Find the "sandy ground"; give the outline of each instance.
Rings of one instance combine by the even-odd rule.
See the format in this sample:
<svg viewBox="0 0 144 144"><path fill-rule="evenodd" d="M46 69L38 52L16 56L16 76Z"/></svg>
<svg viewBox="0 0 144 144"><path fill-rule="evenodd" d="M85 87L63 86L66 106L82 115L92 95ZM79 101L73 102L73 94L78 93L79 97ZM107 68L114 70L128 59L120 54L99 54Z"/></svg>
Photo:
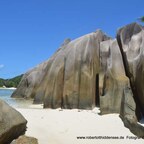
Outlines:
<svg viewBox="0 0 144 144"><path fill-rule="evenodd" d="M38 139L39 143L40 144L97 144L107 144L105 143L114 144L143 144L144 140L140 139L139 139L132 134L129 130L130 129L125 128L121 120L118 115L119 114L112 114L100 116L98 108L96 108L92 111L88 110L84 110L80 111L76 109L72 110L64 110L58 109L54 110L50 109L42 109L40 104L39 106L32 106L31 108L25 109L21 108L17 108L18 111L28 120L27 129L26 135L34 137ZM118 138L122 137L122 139L116 139L108 138L108 136ZM105 139L101 137L104 135ZM77 138L80 137L79 139Z"/></svg>

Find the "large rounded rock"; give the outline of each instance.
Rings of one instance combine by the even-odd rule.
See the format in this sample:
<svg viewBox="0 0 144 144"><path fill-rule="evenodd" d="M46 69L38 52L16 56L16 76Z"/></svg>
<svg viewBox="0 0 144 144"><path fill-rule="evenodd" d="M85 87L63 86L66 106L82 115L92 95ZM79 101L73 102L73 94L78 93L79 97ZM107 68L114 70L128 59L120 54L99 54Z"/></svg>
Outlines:
<svg viewBox="0 0 144 144"><path fill-rule="evenodd" d="M17 90L13 93L12 97L28 97L34 98L34 103L43 102L45 107L54 108L62 107L63 108L82 108L87 109L91 108L95 106L96 98L96 92L95 88L99 86L96 83L96 75L98 75L100 68L100 42L109 39L105 34L99 30L95 32L88 34L70 42L66 43L47 61L41 64L35 68L25 74Z"/></svg>
<svg viewBox="0 0 144 144"><path fill-rule="evenodd" d="M112 40L104 34L99 30L93 33L88 34L77 39L72 41L67 40L48 61L42 63L33 69L29 71L23 76L22 80L17 89L13 94L12 97L16 97L33 98L35 103L44 103L44 107L55 108L61 107L64 108L82 108L87 109L100 104L101 113L105 113L120 112L121 101L124 91L129 92L133 97L136 104L136 114L139 120L141 116L140 112L144 114L144 80L143 65L144 33L143 28L139 25L135 23L123 27L119 30L117 35L117 39ZM130 88L130 91L125 90Z"/></svg>
<svg viewBox="0 0 144 144"><path fill-rule="evenodd" d="M25 133L26 129L26 125L27 121L25 119L21 114L11 107L6 103L1 100L0 101L0 144L9 144L12 140Z"/></svg>
<svg viewBox="0 0 144 144"><path fill-rule="evenodd" d="M123 62L125 67L126 74L130 81L130 83L131 89L126 89L124 90L124 94L121 102L121 106L120 117L121 117L123 121L125 126L129 128L131 132L132 132L139 137L140 137L144 138L144 127L138 124L137 122L141 119L144 114L144 65L144 57L143 53L144 49L144 32L143 27L137 24L138 23L135 23L128 25L120 29L119 30L117 34L117 39L121 52L123 58ZM130 92L132 90L131 95Z"/></svg>
<svg viewBox="0 0 144 144"><path fill-rule="evenodd" d="M120 110L123 93L125 89L129 87L130 88L129 80L127 76L126 78L125 71L125 69L123 64L123 60L121 55L121 51L120 50L116 39L112 40L110 40L102 42L100 46L100 60L101 64L100 79L99 83L100 95L100 104L101 112L102 114L113 113L120 113ZM131 92L130 94L132 94Z"/></svg>
<svg viewBox="0 0 144 144"><path fill-rule="evenodd" d="M126 26L118 30L117 39L120 47L123 58L123 61L125 66L126 74L128 77L130 81L131 86L138 111L142 111L141 112L144 116L144 32L143 27L139 25L137 23L133 23L131 24Z"/></svg>

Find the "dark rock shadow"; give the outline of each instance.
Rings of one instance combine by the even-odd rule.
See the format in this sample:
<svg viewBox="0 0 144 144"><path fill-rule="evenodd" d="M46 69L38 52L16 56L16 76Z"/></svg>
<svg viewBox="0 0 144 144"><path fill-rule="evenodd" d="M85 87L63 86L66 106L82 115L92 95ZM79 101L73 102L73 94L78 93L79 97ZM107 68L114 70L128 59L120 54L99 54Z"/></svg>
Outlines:
<svg viewBox="0 0 144 144"><path fill-rule="evenodd" d="M144 124L144 116L139 122L139 123Z"/></svg>

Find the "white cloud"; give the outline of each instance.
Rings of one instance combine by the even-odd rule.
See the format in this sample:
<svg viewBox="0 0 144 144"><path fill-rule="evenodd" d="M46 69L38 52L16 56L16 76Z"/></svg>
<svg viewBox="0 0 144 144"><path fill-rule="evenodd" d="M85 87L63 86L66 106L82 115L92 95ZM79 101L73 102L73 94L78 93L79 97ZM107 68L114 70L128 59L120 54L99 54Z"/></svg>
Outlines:
<svg viewBox="0 0 144 144"><path fill-rule="evenodd" d="M3 64L0 64L0 69L1 69L5 66Z"/></svg>

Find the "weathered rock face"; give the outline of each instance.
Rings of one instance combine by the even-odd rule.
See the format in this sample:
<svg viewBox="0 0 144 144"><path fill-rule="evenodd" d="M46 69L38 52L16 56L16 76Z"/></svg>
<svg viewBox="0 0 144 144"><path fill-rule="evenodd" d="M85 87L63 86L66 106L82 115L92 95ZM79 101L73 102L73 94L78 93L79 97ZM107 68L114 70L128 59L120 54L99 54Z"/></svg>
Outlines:
<svg viewBox="0 0 144 144"><path fill-rule="evenodd" d="M95 92L96 82L95 84L96 78L96 74L98 74L100 69L100 62L99 58L100 48L100 42L109 39L107 36L100 31L99 31L89 34L70 42L64 45L55 53L53 57L48 60L47 62L43 63L29 72L25 74L18 88L11 97L34 97L34 102L38 102L42 100L44 101L44 107L59 108L57 107L70 108L82 108L86 109L95 106L95 101L96 96Z"/></svg>
<svg viewBox="0 0 144 144"><path fill-rule="evenodd" d="M100 59L101 64L100 79L99 85L100 93L100 104L101 112L102 114L111 113L119 113L120 111L121 104L123 93L124 95L124 90L128 88L130 89L130 87L129 80L126 76L125 73L125 69L123 64L123 60L121 55L121 51L120 50L116 39L112 40L110 40L102 42L100 46L100 53L101 61ZM132 94L131 91L127 91L127 95L128 93Z"/></svg>
<svg viewBox="0 0 144 144"><path fill-rule="evenodd" d="M136 122L138 122L137 118L136 105L136 104L132 95L131 93L130 95L130 89L125 89L124 94L122 98L121 107L120 113L120 117L123 121L125 126L130 129L130 131L134 134L139 137L144 138L144 127Z"/></svg>
<svg viewBox="0 0 144 144"><path fill-rule="evenodd" d="M16 97L33 98L35 103L44 103L44 108L71 108L90 109L94 107L95 105L100 106L101 114L112 113L120 113L120 116L124 122L125 126L129 127L133 133L141 137L144 137L142 126L137 125L137 121L144 115L144 69L144 58L143 54L144 44L144 32L143 27L135 23L133 23L122 28L118 31L116 39L111 39L99 30L98 31L84 36L70 42L69 40L65 42L51 58L47 61L39 65L35 68L25 74L17 90L13 93L12 97ZM138 130L138 132L134 131L133 127Z"/></svg>
<svg viewBox="0 0 144 144"><path fill-rule="evenodd" d="M128 94L127 91L129 91L129 89L127 89L126 94L123 96L120 115L123 121L125 126L129 128L133 133L139 137L140 137L144 138L144 127L143 127L137 123L137 120L141 119L141 118L144 114L144 89L143 91L144 85L144 72L143 74L144 64L143 66L144 60L143 62L144 57L143 53L144 47L144 32L143 27L135 23L128 25L120 29L119 30L117 34L117 39L121 52L125 69L126 74L130 81L131 91L132 89L132 94Z"/></svg>
<svg viewBox="0 0 144 144"><path fill-rule="evenodd" d="M17 139L12 142L11 144L38 144L38 140L36 138L30 137L24 135L22 136L21 136Z"/></svg>
<svg viewBox="0 0 144 144"><path fill-rule="evenodd" d="M119 30L117 35L118 43L119 43L122 54L126 72L126 74L130 80L131 86L134 96L136 102L139 107L138 109L140 109L144 116L144 32L143 27L135 23L134 23L124 27Z"/></svg>
<svg viewBox="0 0 144 144"><path fill-rule="evenodd" d="M12 140L25 133L26 129L26 124L27 122L22 115L7 104L1 100L0 101L0 144L9 144Z"/></svg>
<svg viewBox="0 0 144 144"><path fill-rule="evenodd" d="M37 103L42 102L42 101L44 94L43 90L41 89L40 93L42 94L38 93L38 88L40 87L41 83L45 78L47 70L47 62L49 65L50 60L48 61L47 61L39 65L33 69L27 72L23 77L16 91L15 90L12 96L12 97L23 98L35 98L37 102ZM37 95L39 95L39 99L36 99Z"/></svg>

